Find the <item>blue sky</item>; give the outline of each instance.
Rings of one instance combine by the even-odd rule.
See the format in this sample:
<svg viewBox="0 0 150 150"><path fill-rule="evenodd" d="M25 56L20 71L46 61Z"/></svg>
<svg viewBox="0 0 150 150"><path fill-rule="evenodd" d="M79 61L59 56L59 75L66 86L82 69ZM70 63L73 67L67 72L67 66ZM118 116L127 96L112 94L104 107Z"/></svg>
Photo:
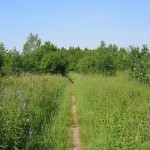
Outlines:
<svg viewBox="0 0 150 150"><path fill-rule="evenodd" d="M0 0L0 42L3 42L7 49L11 49L15 46L21 51L29 33L38 34L42 41L50 41L59 47L79 46L83 48L87 47L93 49L99 46L100 41L104 40L107 44L114 43L121 47L126 47L130 45L139 46L146 44L150 47L150 0Z"/></svg>

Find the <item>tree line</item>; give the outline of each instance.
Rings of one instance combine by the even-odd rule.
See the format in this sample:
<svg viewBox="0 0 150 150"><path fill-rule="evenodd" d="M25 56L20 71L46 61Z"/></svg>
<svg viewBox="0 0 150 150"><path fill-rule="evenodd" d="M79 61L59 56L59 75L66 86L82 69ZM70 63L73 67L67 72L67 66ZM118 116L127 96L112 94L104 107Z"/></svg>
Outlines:
<svg viewBox="0 0 150 150"><path fill-rule="evenodd" d="M41 39L39 38L38 34L34 35L35 34L30 33L25 44L23 46L23 50L21 54L16 48L8 51L3 43L0 43L0 75L2 76L19 75L23 73L27 73L40 74L44 73L59 74L65 75L70 71L85 73L100 73L105 76L115 75L116 71L119 70L128 72L131 78L138 80L142 82L149 82L148 72L150 68L150 54L149 49L147 45L143 45L142 48L131 46L127 49L123 48L119 48L117 45L113 44L106 45L104 41L101 41L99 46L95 49L92 50L87 48L83 49L79 47L71 47L67 49L63 47L59 48L53 44L49 41L44 42L44 44L41 43Z"/></svg>

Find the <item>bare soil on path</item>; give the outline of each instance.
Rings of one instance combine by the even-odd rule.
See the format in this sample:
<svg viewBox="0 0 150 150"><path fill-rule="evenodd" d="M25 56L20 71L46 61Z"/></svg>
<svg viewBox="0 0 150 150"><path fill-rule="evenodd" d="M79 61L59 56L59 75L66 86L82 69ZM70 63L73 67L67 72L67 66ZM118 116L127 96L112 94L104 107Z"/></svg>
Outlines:
<svg viewBox="0 0 150 150"><path fill-rule="evenodd" d="M72 130L73 142L73 150L81 150L81 143L79 133L80 127L79 129L77 114L77 108L75 96L73 94L72 99L72 110L73 124L71 130Z"/></svg>

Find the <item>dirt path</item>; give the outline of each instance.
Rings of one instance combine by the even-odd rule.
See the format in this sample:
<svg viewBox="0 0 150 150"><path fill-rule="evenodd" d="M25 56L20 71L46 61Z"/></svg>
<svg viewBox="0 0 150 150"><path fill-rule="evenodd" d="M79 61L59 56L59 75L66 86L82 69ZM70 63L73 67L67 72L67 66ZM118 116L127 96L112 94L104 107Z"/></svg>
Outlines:
<svg viewBox="0 0 150 150"><path fill-rule="evenodd" d="M72 129L73 141L73 150L81 150L81 145L79 133L80 128L79 128L77 116L77 109L75 96L72 96L72 111L73 121L73 125L71 129Z"/></svg>

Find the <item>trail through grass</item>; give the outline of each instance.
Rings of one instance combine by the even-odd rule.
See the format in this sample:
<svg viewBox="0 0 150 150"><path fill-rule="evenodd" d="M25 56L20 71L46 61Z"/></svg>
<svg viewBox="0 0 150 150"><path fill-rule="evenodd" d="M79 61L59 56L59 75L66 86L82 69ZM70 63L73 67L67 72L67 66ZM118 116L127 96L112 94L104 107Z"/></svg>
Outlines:
<svg viewBox="0 0 150 150"><path fill-rule="evenodd" d="M69 79L60 76L40 75L28 75L17 77L12 77L2 78L0 81L0 149L5 150L22 149L26 150L33 149L42 150L40 149L49 150L68 150L75 149L77 145L84 150L119 150L121 149L126 150L130 149L135 150L149 150L150 148L150 87L133 81L129 81L127 78L120 74L115 77L103 77L100 75L84 75L71 73ZM76 138L79 141L75 141Z"/></svg>
<svg viewBox="0 0 150 150"><path fill-rule="evenodd" d="M77 107L76 103L76 99L74 95L72 95L72 112L73 120L73 124L71 129L72 129L73 144L73 150L81 150L81 144L79 132L80 132L80 128L78 122Z"/></svg>

